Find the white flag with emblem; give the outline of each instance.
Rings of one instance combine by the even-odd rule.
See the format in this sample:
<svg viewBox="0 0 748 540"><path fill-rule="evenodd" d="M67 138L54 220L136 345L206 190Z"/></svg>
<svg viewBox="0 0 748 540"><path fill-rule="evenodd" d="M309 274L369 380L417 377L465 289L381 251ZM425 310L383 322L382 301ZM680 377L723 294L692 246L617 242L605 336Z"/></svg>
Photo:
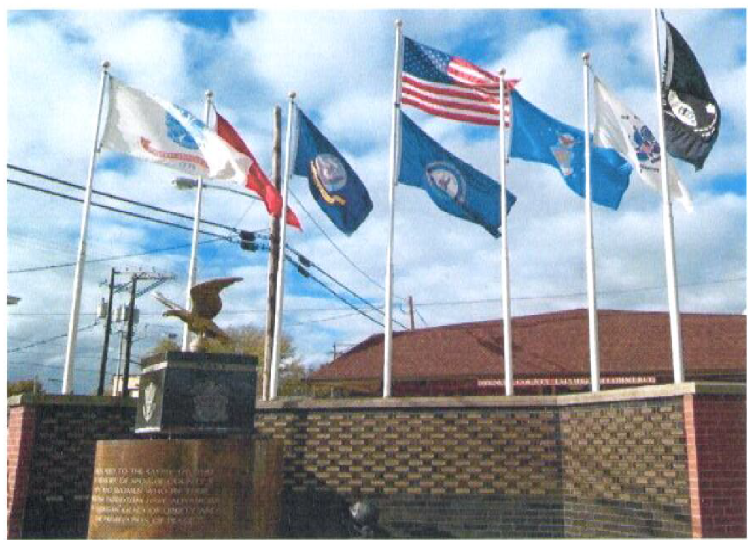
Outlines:
<svg viewBox="0 0 748 540"><path fill-rule="evenodd" d="M594 143L599 146L613 148L628 160L644 183L652 189L661 191L661 148L650 129L632 112L615 97L608 90L596 76L594 82L595 94L595 108L596 118L594 132ZM679 201L690 212L693 208L690 196L685 186L682 182L672 161L668 155L668 180L671 196Z"/></svg>
<svg viewBox="0 0 748 540"><path fill-rule="evenodd" d="M139 90L129 87L112 76L110 83L108 115L101 144L106 148L176 169L182 172L212 179L232 180L244 184L246 170L253 164L250 158L241 156L203 122L187 111L173 104Z"/></svg>

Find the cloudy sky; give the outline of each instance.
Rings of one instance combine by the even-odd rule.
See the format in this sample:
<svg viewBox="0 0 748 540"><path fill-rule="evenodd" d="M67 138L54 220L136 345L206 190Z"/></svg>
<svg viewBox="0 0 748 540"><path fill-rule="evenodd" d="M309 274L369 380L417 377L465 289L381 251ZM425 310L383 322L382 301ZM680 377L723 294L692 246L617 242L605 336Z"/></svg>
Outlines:
<svg viewBox="0 0 748 540"><path fill-rule="evenodd" d="M388 231L388 166L395 18L402 18L405 36L520 79L522 95L556 118L581 128L583 121L581 52L589 50L596 75L650 126L657 125L650 11L583 10L347 11L9 11L7 19L7 164L84 185L93 142L101 61L110 60L112 74L129 85L157 95L202 116L205 90L213 90L217 108L239 131L269 174L273 106L285 107L288 91L297 91L297 103L347 158L368 188L375 209L350 238L337 231L310 196L305 178L294 177L290 187L300 202L291 201L305 228L301 233L289 230L288 243L367 301L382 306ZM676 165L694 200L693 213L674 205L677 262L681 307L684 312L740 313L746 308L746 14L744 10L666 11L696 53L724 115L718 142L700 173L681 161ZM81 216L81 204L9 183L7 187L7 291L23 300L7 310L8 381L36 376L51 390L60 388L71 296ZM501 318L500 243L480 227L440 212L422 190L402 185L396 191L395 264L396 319L408 326L407 296L414 298L417 327ZM585 307L584 205L552 167L512 159L507 168L507 186L518 198L508 218L513 313L519 315ZM594 207L598 303L604 309L667 310L660 197L633 177L618 211ZM176 274L176 279L158 288L167 297L184 302L191 233L93 207L79 327L91 327L112 265L119 269L142 267ZM319 285L288 268L283 329L294 339L299 357L310 366L329 361L333 348L343 349L381 330L381 326L358 314ZM236 244L203 236L198 279L237 275L245 280L226 291L219 325L264 325L268 253L241 251ZM193 211L194 193L173 189L174 171L103 151L97 164L93 188L188 215ZM495 178L499 172L497 129L471 126L408 111L418 124L450 151ZM260 202L210 188L205 191L203 218L238 229L265 230L269 221ZM75 393L96 391L104 322L80 332L75 363ZM161 316L162 308L148 293L137 300L141 315L133 347L136 359L170 332L182 333L180 324ZM82 192L7 168L11 180L79 197ZM191 222L94 196L97 201L189 226ZM325 280L353 304L361 302ZM116 358L119 335L115 333L110 356ZM115 306L127 301L125 293L116 296Z"/></svg>

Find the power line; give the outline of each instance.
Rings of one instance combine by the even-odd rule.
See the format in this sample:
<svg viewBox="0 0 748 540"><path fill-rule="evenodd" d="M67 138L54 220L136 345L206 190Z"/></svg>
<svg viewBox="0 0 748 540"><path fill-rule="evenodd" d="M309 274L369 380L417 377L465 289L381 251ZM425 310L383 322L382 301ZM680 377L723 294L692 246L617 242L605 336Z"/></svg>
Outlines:
<svg viewBox="0 0 748 540"><path fill-rule="evenodd" d="M100 207L118 213L164 225L189 231L193 228L152 217L103 204L92 201L90 205ZM8 178L7 182L11 184L16 185L40 192L59 197L65 199L82 203L83 199L28 184ZM201 233L207 235L219 238L226 238L218 234L206 231L201 231Z"/></svg>
<svg viewBox="0 0 748 540"><path fill-rule="evenodd" d="M332 239L306 208L298 197L289 188L289 191L294 199L313 223L341 256L354 268L366 278L370 282L380 289L385 291L385 288L381 285L349 258L342 250Z"/></svg>
<svg viewBox="0 0 748 540"><path fill-rule="evenodd" d="M8 354L48 343L55 340L67 337L68 333L66 333L55 336L42 340L23 346L8 350L7 352ZM93 324L86 327L79 328L78 330L79 332L87 330L93 328L98 324L95 321Z"/></svg>
<svg viewBox="0 0 748 540"><path fill-rule="evenodd" d="M185 219L192 220L192 216L178 212L169 210L150 204L123 197L107 192L91 189L92 193L123 202L131 204L169 215ZM44 174L10 164L6 166L13 170L79 190L86 190L85 186L77 184ZM223 224L212 222L201 218L200 222L206 224L234 232L239 232L236 228L229 227Z"/></svg>
<svg viewBox="0 0 748 540"><path fill-rule="evenodd" d="M315 268L326 277L341 287L360 301L364 303L384 316L384 312L383 309L376 306L366 299L362 297L331 275L314 262L310 260L293 248L287 245L287 249L296 255L299 259L298 263L294 263L297 267L302 266L311 266ZM407 327L396 320L394 322L400 325L403 329ZM377 324L381 325L383 324L377 321ZM289 261L293 262L292 259L288 258Z"/></svg>
<svg viewBox="0 0 748 540"><path fill-rule="evenodd" d="M500 302L502 298L492 298L479 300L422 302L417 305L421 306L460 305L470 304L493 303ZM512 301L547 300L572 298L587 295L586 291L559 295L512 297ZM638 288L628 289L596 291L598 295L621 294L665 289L664 285L661 286L651 286ZM715 280L689 283L685 284L679 283L678 287L691 287L745 281L745 277L731 278L721 280Z"/></svg>
<svg viewBox="0 0 748 540"><path fill-rule="evenodd" d="M182 244L178 245L155 249L141 252L95 259L87 259L86 262L92 264L117 260L133 257L152 254L191 247L191 244ZM52 265L24 268L25 269L8 270L8 274L15 273L23 273L75 266L77 262L69 262ZM225 238L216 238L218 239L200 241L199 244L203 245L216 242Z"/></svg>

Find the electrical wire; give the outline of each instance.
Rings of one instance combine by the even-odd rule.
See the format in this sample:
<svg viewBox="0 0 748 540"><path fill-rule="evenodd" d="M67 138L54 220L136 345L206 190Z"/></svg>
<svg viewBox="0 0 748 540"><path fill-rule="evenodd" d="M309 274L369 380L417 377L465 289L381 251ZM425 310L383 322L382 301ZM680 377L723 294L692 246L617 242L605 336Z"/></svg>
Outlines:
<svg viewBox="0 0 748 540"><path fill-rule="evenodd" d="M333 240L317 221L313 217L298 197L289 189L290 194L302 209L312 222L335 249L350 265L360 273L371 283L381 290L386 290L383 286L376 281L367 273L351 260Z"/></svg>
<svg viewBox="0 0 748 540"><path fill-rule="evenodd" d="M182 244L140 252L95 259L87 259L86 263L94 264L104 262L108 262L128 258L164 252L173 250L189 248L192 244ZM59 268L76 266L76 262L69 262L59 264L25 268L23 269L8 270L9 274L33 272ZM199 244L203 245L216 242L225 238L216 238L218 239L200 241Z"/></svg>
<svg viewBox="0 0 748 540"><path fill-rule="evenodd" d="M23 346L14 348L7 351L8 354L16 352L30 348L48 343L68 336L68 332L55 336L48 338ZM78 332L86 331L98 325L96 321L93 324L86 327L82 327L78 329Z"/></svg>
<svg viewBox="0 0 748 540"><path fill-rule="evenodd" d="M189 231L193 228L182 225L166 221L156 218L99 203L93 201L89 204L118 213L160 224ZM65 199L78 202L84 202L82 199L29 184L8 178L7 181L9 184L16 185L40 192L56 196ZM203 234L219 238L225 238L218 234L206 231L199 231Z"/></svg>
<svg viewBox="0 0 748 540"><path fill-rule="evenodd" d="M138 206L169 215L189 220L194 220L193 216L174 211L168 210L163 208L120 196L107 192L91 189L92 193L119 201L124 202ZM85 186L67 181L54 177L10 164L6 164L8 168L23 173L79 190L86 190ZM232 228L223 224L201 219L201 223L207 224L233 232L238 232L237 228Z"/></svg>

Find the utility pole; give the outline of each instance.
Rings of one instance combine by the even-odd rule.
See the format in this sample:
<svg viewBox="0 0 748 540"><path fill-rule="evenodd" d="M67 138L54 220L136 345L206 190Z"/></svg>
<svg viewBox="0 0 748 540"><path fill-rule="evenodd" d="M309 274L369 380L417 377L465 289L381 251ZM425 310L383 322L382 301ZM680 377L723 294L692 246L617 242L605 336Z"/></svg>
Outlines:
<svg viewBox="0 0 748 540"><path fill-rule="evenodd" d="M408 301L410 320L410 324L411 330L415 330L414 313L414 309L413 300L412 296L408 296Z"/></svg>
<svg viewBox="0 0 748 540"><path fill-rule="evenodd" d="M104 340L100 370L99 384L97 392L97 396L102 396L104 389L104 383L109 345L112 317L112 310L114 287L114 283L116 271L112 266L109 284L109 290Z"/></svg>
<svg viewBox="0 0 748 540"><path fill-rule="evenodd" d="M129 309L127 336L123 380L122 400L129 394L129 371L134 322L136 289L138 277L137 273L134 273L131 278L131 285Z"/></svg>
<svg viewBox="0 0 748 540"><path fill-rule="evenodd" d="M273 346L274 325L276 306L276 292L278 271L280 226L280 216L276 217L271 216L270 237L270 250L268 264L268 287L266 316L264 358L262 384L262 399L266 402L269 398L269 392L271 361ZM274 124L273 133L272 168L271 174L274 187L280 192L281 184L281 111L280 106L275 106L273 113ZM287 205L287 200L282 202Z"/></svg>

